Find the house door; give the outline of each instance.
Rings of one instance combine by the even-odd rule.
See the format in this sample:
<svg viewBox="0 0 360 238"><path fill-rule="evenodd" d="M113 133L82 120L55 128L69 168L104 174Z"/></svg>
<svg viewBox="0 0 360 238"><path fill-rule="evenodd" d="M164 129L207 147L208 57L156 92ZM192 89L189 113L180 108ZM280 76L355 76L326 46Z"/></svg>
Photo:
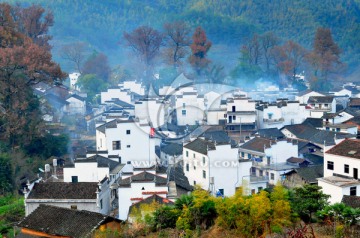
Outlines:
<svg viewBox="0 0 360 238"><path fill-rule="evenodd" d="M354 179L358 179L358 170L359 169L355 168L353 170L353 175Z"/></svg>
<svg viewBox="0 0 360 238"><path fill-rule="evenodd" d="M232 116L229 116L229 123L232 123Z"/></svg>

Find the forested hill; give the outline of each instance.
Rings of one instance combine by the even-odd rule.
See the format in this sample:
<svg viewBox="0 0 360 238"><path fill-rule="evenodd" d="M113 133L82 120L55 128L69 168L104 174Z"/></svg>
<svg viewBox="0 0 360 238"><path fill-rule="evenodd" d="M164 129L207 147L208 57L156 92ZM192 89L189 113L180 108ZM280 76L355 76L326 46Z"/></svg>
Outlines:
<svg viewBox="0 0 360 238"><path fill-rule="evenodd" d="M273 31L280 37L284 39L293 39L307 47L311 46L315 31L317 27L327 27L331 29L335 40L343 50L343 59L351 66L358 66L360 59L360 0L324 0L320 1L300 0L274 0L270 1L256 0L134 0L108 0L100 1L78 0L58 0L54 1L44 0L10 0L6 2L19 2L23 4L37 3L52 10L55 16L55 25L51 30L55 41L65 41L69 42L79 40L88 42L96 48L106 53L118 48L124 31L130 30L141 25L148 25L160 29L165 22L180 20L186 21L192 26L201 25L206 31L210 39L216 44L220 43L239 46L243 40L254 32L262 33L268 31Z"/></svg>

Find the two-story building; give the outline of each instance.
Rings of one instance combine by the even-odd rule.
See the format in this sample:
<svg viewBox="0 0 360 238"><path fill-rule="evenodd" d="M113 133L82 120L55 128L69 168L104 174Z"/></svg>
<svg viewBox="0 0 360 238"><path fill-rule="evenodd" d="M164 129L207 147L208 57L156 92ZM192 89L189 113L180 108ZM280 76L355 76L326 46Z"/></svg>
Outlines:
<svg viewBox="0 0 360 238"><path fill-rule="evenodd" d="M255 130L257 125L256 120L256 102L246 97L238 96L240 97L228 98L227 101L227 109L226 113L227 117L226 125L226 129L230 131L251 130Z"/></svg>
<svg viewBox="0 0 360 238"><path fill-rule="evenodd" d="M192 92L188 92L184 91L180 95L176 95L175 98L175 103L176 119L177 125L181 126L190 125L198 125L203 124L203 123L205 116L205 108L204 97L200 95L199 96L197 91Z"/></svg>
<svg viewBox="0 0 360 238"><path fill-rule="evenodd" d="M331 204L341 202L344 195L356 196L360 196L360 183L359 179L360 161L360 140L354 139L346 139L333 147L324 153L324 177L318 179L318 185L322 187L323 192L331 196L329 200Z"/></svg>
<svg viewBox="0 0 360 238"><path fill-rule="evenodd" d="M336 111L336 102L334 96L310 96L307 102L307 105L310 111L310 117L317 118L321 118L324 114L325 113L335 113Z"/></svg>

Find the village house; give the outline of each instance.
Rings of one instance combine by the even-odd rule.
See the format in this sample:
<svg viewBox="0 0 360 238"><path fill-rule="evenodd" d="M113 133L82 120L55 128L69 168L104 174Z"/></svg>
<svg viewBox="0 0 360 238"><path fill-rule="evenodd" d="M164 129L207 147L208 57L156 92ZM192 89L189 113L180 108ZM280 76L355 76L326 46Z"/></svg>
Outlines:
<svg viewBox="0 0 360 238"><path fill-rule="evenodd" d="M157 157L155 153L155 146L160 144L160 139L155 136L155 131L147 122L143 123L141 121L131 118L124 120L117 119L104 123L96 128L96 147L98 151L108 151L108 155L115 155L119 157L122 163L133 162L146 163L146 165L155 164ZM143 164L138 166L145 166Z"/></svg>
<svg viewBox="0 0 360 238"><path fill-rule="evenodd" d="M33 212L41 204L73 209L83 210L105 214L109 214L111 210L110 201L110 195L109 180L106 178L99 182L77 182L72 183L58 182L37 182L32 186L31 190L24 190L25 198L25 216L27 216Z"/></svg>
<svg viewBox="0 0 360 238"><path fill-rule="evenodd" d="M65 100L70 104L68 104L66 109L66 113L70 115L79 115L84 116L86 113L86 99L76 94L72 94Z"/></svg>
<svg viewBox="0 0 360 238"><path fill-rule="evenodd" d="M240 158L252 161L251 175L262 178L263 176L270 184L274 185L283 178L284 174L294 168L298 168L300 166L296 163L292 163L291 158L294 157L298 157L298 150L297 141L279 140L274 140L258 137L256 137L246 142L239 147Z"/></svg>
<svg viewBox="0 0 360 238"><path fill-rule="evenodd" d="M257 123L256 122L256 112L255 105L256 107L256 102L246 97L240 96L232 98L228 98L226 102L227 104L227 109L226 113L227 117L226 126L226 130L232 131L249 130L256 130Z"/></svg>
<svg viewBox="0 0 360 238"><path fill-rule="evenodd" d="M106 92L101 92L101 104L105 104L107 101L111 101L116 99L120 100L129 104L132 104L132 99L131 94L128 90L118 87L111 87L113 88L108 88Z"/></svg>
<svg viewBox="0 0 360 238"><path fill-rule="evenodd" d="M184 91L179 95L175 95L175 104L173 109L176 113L176 125L180 126L190 125L188 126L196 125L202 125L205 117L205 108L204 97L199 95L197 91L188 92Z"/></svg>
<svg viewBox="0 0 360 238"><path fill-rule="evenodd" d="M177 163L182 160L182 157L183 145L178 143L173 143L169 142L171 143L163 144L161 145L160 150L160 161L162 165L168 166L173 165Z"/></svg>
<svg viewBox="0 0 360 238"><path fill-rule="evenodd" d="M141 82L137 82L136 80L131 80L133 81L125 81L119 84L119 87L125 89L125 90L129 90L130 92L135 93L139 95L144 96L145 94L145 86L143 86Z"/></svg>
<svg viewBox="0 0 360 238"><path fill-rule="evenodd" d="M346 139L333 147L324 153L324 177L318 179L318 185L321 186L324 193L330 195L330 203L333 204L341 201L344 195L356 196L360 196L360 183L359 179L360 159L360 140L354 139Z"/></svg>
<svg viewBox="0 0 360 238"><path fill-rule="evenodd" d="M293 169L290 171L284 174L285 178L282 182L283 185L288 188L292 188L301 187L307 184L317 185L318 184L318 180L316 179L323 177L323 171L324 173L323 164L320 165L311 166L305 167L301 167Z"/></svg>
<svg viewBox="0 0 360 238"><path fill-rule="evenodd" d="M302 104L307 104L310 97L315 96L326 96L323 94L315 91L308 89L310 90L306 90L298 93L298 94L295 98L295 100L300 102Z"/></svg>
<svg viewBox="0 0 360 238"><path fill-rule="evenodd" d="M77 72L76 72L69 74L70 86L70 90L80 90L79 86L78 86L77 82L81 74Z"/></svg>
<svg viewBox="0 0 360 238"><path fill-rule="evenodd" d="M164 101L163 99L157 98L145 98L138 100L135 104L135 117L139 119L141 121L146 121L150 124L151 124L153 128L157 128L164 125L167 122L168 118L168 102Z"/></svg>
<svg viewBox="0 0 360 238"><path fill-rule="evenodd" d="M310 112L310 117L319 118L321 118L324 114L325 113L335 113L336 111L336 101L334 97L335 96L310 96L307 102L307 107L309 108Z"/></svg>
<svg viewBox="0 0 360 238"><path fill-rule="evenodd" d="M72 209L41 204L36 209L17 224L17 227L21 228L20 234L16 237L44 237L61 238L65 237L80 238L91 238L98 232L102 232L106 230L116 231L120 231L120 226L122 221L112 217L104 216L104 214L83 210Z"/></svg>
<svg viewBox="0 0 360 238"><path fill-rule="evenodd" d="M301 104L297 101L290 101L286 99L278 99L276 103L265 103L261 102L256 108L257 112L257 118L258 128L280 128L286 125L298 124L303 122L307 118L310 116L309 110L307 110L305 104Z"/></svg>

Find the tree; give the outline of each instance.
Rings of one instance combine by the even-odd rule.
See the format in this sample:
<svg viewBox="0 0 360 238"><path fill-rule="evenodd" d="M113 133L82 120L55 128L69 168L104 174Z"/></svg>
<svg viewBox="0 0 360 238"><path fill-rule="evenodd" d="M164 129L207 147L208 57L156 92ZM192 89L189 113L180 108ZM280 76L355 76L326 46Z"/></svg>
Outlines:
<svg viewBox="0 0 360 238"><path fill-rule="evenodd" d="M83 75L78 79L77 84L81 89L82 90L87 93L87 100L91 102L92 101L94 101L96 94L100 93L101 91L106 90L107 86L107 85L103 80L99 79L96 75L92 74L85 74L87 75Z"/></svg>
<svg viewBox="0 0 360 238"><path fill-rule="evenodd" d="M181 66L181 59L185 58L186 54L187 54L188 50L187 50L190 44L190 36L189 38L190 29L186 23L185 22L181 22L177 21L179 22L167 23L164 26L164 28L166 36L167 48L165 52L166 61L170 64L171 64L175 67L179 67L180 64Z"/></svg>
<svg viewBox="0 0 360 238"><path fill-rule="evenodd" d="M307 50L297 43L291 40L289 40L283 45L274 47L272 51L273 58L275 59L276 65L281 74L285 74L290 80L294 81L296 80L296 76L299 72L300 71L303 64L304 59L307 54Z"/></svg>
<svg viewBox="0 0 360 238"><path fill-rule="evenodd" d="M12 172L13 170L11 165L9 156L6 154L0 154L0 195L4 195L7 193L12 191L13 185L13 174Z"/></svg>
<svg viewBox="0 0 360 238"><path fill-rule="evenodd" d="M74 63L75 69L76 70L81 74L82 74L82 65L85 58L86 45L82 42L74 42L76 43L68 44L66 45L61 48L61 54L62 58L71 62Z"/></svg>
<svg viewBox="0 0 360 238"><path fill-rule="evenodd" d="M31 5L30 7L24 8L17 6L15 9L15 13L19 19L17 20L19 30L24 34L30 38L36 45L42 46L50 50L51 47L48 42L52 37L47 34L49 29L54 23L54 18L52 13L50 12L45 13L45 9L38 5Z"/></svg>
<svg viewBox="0 0 360 238"><path fill-rule="evenodd" d="M327 83L330 76L335 74L340 71L343 65L340 60L341 51L337 44L334 41L330 29L326 28L318 28L315 35L313 46L313 50L308 56L308 61L313 69L312 79L316 87L316 83L319 85L325 83Z"/></svg>
<svg viewBox="0 0 360 238"><path fill-rule="evenodd" d="M94 54L90 56L84 64L83 69L82 71L84 75L87 74L93 74L97 76L98 78L103 80L106 82L108 82L111 72L110 66L109 65L107 56L104 54L95 52Z"/></svg>
<svg viewBox="0 0 360 238"><path fill-rule="evenodd" d="M155 58L158 54L163 42L163 35L158 31L148 26L142 26L137 28L130 33L124 32L124 37L126 41L128 47L139 57L140 61L144 64L145 68L145 73L146 77L149 77L149 73L148 71L150 67L151 67L153 63Z"/></svg>
<svg viewBox="0 0 360 238"><path fill-rule="evenodd" d="M201 75L202 71L208 66L211 61L205 57L207 56L206 55L210 48L211 48L212 44L211 42L207 40L207 37L205 31L199 26L198 26L195 31L192 37L193 41L191 45L190 46L192 53L190 57L189 56L189 61L192 66L197 74Z"/></svg>
<svg viewBox="0 0 360 238"><path fill-rule="evenodd" d="M261 40L261 44L263 52L264 61L265 65L265 71L268 73L270 73L270 67L272 63L273 59L273 56L271 52L274 47L278 45L280 40L279 39L273 32L267 32L260 36Z"/></svg>
<svg viewBox="0 0 360 238"><path fill-rule="evenodd" d="M319 186L306 184L303 187L295 188L292 200L292 208L305 222L309 222L311 219L313 214L322 209L328 204L329 195L324 194Z"/></svg>

